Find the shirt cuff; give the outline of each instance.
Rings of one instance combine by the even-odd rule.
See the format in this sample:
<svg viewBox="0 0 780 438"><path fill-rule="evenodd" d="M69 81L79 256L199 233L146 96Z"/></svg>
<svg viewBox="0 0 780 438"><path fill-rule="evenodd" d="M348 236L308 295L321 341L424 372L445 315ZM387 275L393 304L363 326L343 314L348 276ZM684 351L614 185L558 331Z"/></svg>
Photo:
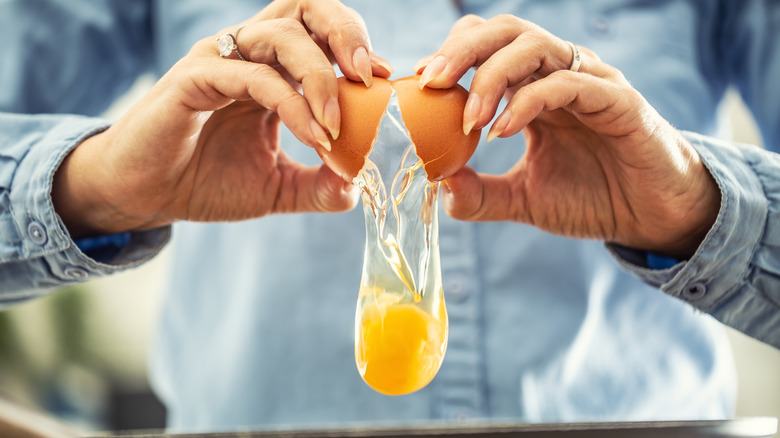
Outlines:
<svg viewBox="0 0 780 438"><path fill-rule="evenodd" d="M138 265L154 257L168 242L171 232L171 226L140 232L132 232L128 243L112 256L102 260L96 260L78 248L54 209L51 197L51 192L54 173L68 153L87 138L105 130L110 124L104 120L80 117L66 117L51 123L47 131L32 144L17 166L9 194L11 225L2 231L4 243L0 249L0 277L4 284L4 290L0 297L0 301L13 302L39 295L43 292L72 283L106 275Z"/></svg>
<svg viewBox="0 0 780 438"><path fill-rule="evenodd" d="M714 316L722 322L770 344L780 347L780 300L769 295L776 287L756 278L757 264L764 263L758 255L765 236L770 210L770 203L779 201L765 192L767 180L761 176L760 166L767 166L767 161L773 162L775 173L780 166L778 157L757 147L734 144L686 132L684 136L698 152L704 164L715 180L721 192L721 205L716 221L695 253L690 259L659 270L649 268L645 257L646 253L612 244L606 245L620 265L646 282Z"/></svg>

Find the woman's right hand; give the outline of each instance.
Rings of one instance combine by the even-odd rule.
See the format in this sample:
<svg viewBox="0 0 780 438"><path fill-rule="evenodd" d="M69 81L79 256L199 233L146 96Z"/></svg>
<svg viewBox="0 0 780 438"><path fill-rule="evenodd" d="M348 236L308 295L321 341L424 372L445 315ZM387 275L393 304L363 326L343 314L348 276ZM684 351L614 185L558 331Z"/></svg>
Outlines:
<svg viewBox="0 0 780 438"><path fill-rule="evenodd" d="M421 85L436 88L451 88L469 68L476 68L464 114L464 132L486 126L497 112L500 100L505 97L507 105L492 124L487 139L524 134L526 148L522 158L503 175L480 174L467 167L447 179L442 199L446 213L457 219L476 221L514 221L533 225L543 230L568 237L595 239L682 259L692 256L713 225L720 209L720 190L693 146L634 89L622 73L585 48L579 49L533 23L506 14L486 20L472 15L458 21L439 51L419 62Z"/></svg>
<svg viewBox="0 0 780 438"><path fill-rule="evenodd" d="M104 132L87 139L68 155L55 175L52 197L56 209L73 237L149 229L181 220L204 221L235 221L276 213L313 211L342 211L355 207L357 195L350 185L323 165L308 167L291 160L279 145L279 121L283 122L300 141L314 148L330 147L326 128L335 139L340 130L337 80L331 63L337 63L346 77L370 85L372 76L390 77L390 65L372 52L365 25L357 13L335 0L277 0L246 22L236 37L239 52L247 61L240 60L234 51L228 58L220 57L216 37L235 32L239 24L199 41L127 114Z"/></svg>

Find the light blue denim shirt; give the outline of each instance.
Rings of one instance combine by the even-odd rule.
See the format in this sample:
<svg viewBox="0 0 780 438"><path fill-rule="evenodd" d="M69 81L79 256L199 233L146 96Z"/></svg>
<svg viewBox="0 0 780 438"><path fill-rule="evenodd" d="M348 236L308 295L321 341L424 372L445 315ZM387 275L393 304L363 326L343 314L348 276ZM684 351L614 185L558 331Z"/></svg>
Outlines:
<svg viewBox="0 0 780 438"><path fill-rule="evenodd" d="M717 222L695 256L666 270L647 270L642 253L592 242L560 238L517 223L465 223L441 215L441 263L450 324L449 348L441 371L429 386L409 396L387 397L364 385L354 366L354 311L362 263L364 231L362 212L273 216L234 224L176 224L173 235L175 262L151 365L153 386L169 408L170 425L177 430L213 430L240 426L305 425L400 420L507 419L524 422L720 418L734 414L735 377L730 348L719 323L694 307L780 348L780 162L777 155L686 133L720 185L724 197ZM49 0L0 0L0 35L4 44L0 72L0 172L0 279L4 303L31 297L53 287L106 274L144 261L168 240L168 228L133 235L131 244L113 259L101 264L80 252L61 225L49 199L52 174L62 157L85 137L106 128L108 121L74 116L20 115L43 113L98 114L143 71L164 72L196 42L257 12L266 2L246 0ZM365 18L375 51L391 61L399 77L410 73L413 62L437 49L458 17L468 12L487 17L507 12L535 22L563 38L595 50L603 60L621 69L634 86L677 128L715 135L718 105L728 85L737 87L755 114L769 149L780 147L780 91L774 82L780 75L780 3L764 1L491 1L467 0L389 1L346 1ZM479 171L502 173L524 153L523 139L519 136L480 146L470 162ZM316 165L320 158L284 131L282 145L294 159Z"/></svg>

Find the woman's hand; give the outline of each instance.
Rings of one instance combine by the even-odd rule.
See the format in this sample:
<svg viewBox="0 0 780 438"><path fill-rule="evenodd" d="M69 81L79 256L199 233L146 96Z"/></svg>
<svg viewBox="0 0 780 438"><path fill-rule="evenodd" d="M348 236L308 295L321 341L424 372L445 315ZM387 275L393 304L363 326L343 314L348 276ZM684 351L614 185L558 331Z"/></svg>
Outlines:
<svg viewBox="0 0 780 438"><path fill-rule="evenodd" d="M531 224L549 232L572 237L597 239L677 257L692 255L714 222L720 207L720 191L692 147L628 82L618 70L604 63L592 52L582 48L582 62L578 72L570 71L574 52L569 44L530 22L511 16L499 16L489 20L467 15L457 23L439 51L420 60L421 86L444 88L452 86L470 67L477 67L464 113L464 131L486 126L495 114L501 98L507 98L507 106L491 126L487 139L512 136L522 131L528 148L522 158L504 175L483 175L466 168L446 180L443 199L446 212L454 218L477 221L510 220Z"/></svg>
<svg viewBox="0 0 780 438"><path fill-rule="evenodd" d="M240 60L234 51L228 59L220 56L216 37L229 32L235 36L238 25L201 40L133 108L108 130L88 139L71 152L55 175L52 197L57 211L73 236L148 229L180 220L228 221L259 217L273 213L313 211L339 211L353 208L358 198L352 187L324 166L307 167L290 159L279 146L279 121L283 122L300 141L314 148L330 147L325 128L336 138L340 128L337 83L332 63L336 62L347 77L370 84L372 75L388 77L391 72L388 63L372 53L366 28L358 14L335 0L298 1L277 0L245 23L236 36L238 51L247 61Z"/></svg>

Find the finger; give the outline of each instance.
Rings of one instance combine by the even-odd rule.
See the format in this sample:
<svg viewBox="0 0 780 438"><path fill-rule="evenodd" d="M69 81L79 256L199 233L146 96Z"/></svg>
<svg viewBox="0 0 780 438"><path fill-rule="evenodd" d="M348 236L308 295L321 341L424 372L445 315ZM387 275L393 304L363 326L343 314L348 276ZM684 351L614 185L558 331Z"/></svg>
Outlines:
<svg viewBox="0 0 780 438"><path fill-rule="evenodd" d="M307 167L302 166L297 163L291 163L295 170L289 173L289 180L283 181L280 195L273 209L275 213L324 212L338 212L350 210L357 205L359 198L359 191L357 187L345 181L324 165Z"/></svg>
<svg viewBox="0 0 780 438"><path fill-rule="evenodd" d="M503 112L495 121L488 134L489 141L497 137L509 137L519 132L543 112L564 109L570 112L587 126L596 131L609 136L622 136L634 134L645 128L644 124L647 118L638 113L634 108L650 108L641 95L634 89L622 83L596 77L591 75L562 70L527 85L518 90Z"/></svg>
<svg viewBox="0 0 780 438"><path fill-rule="evenodd" d="M514 40L519 35L535 26L531 23L509 15L501 15L448 36L436 55L430 62L422 73L420 80L421 86L429 86L435 88L451 88L469 68L480 65L491 55Z"/></svg>
<svg viewBox="0 0 780 438"><path fill-rule="evenodd" d="M309 104L303 96L295 91L285 79L273 68L266 64L219 58L207 63L202 57L192 57L178 64L166 80L174 80L180 70L189 80L169 89L181 90L180 102L195 111L211 111L219 109L234 101L254 100L260 105L277 113L282 121L301 142L315 148L320 147L330 150L330 143L324 130L313 116Z"/></svg>
<svg viewBox="0 0 780 438"><path fill-rule="evenodd" d="M311 31L320 38L327 42L342 72L351 80L362 81L369 87L373 81L371 61L369 55L372 51L368 32L363 18L353 10L334 0L317 0L309 2L305 2L302 11L302 20Z"/></svg>
<svg viewBox="0 0 780 438"><path fill-rule="evenodd" d="M370 58L371 44L365 24L359 14L336 0L315 0L311 1L288 1L274 2L256 16L254 20L263 20L282 17L290 18L300 22L318 38L327 43L344 75L353 81L362 81L369 87L372 82L372 66Z"/></svg>
<svg viewBox="0 0 780 438"><path fill-rule="evenodd" d="M271 65L280 65L293 80L301 84L304 95L310 106L316 120L330 131L333 138L337 138L340 130L340 112L337 99L338 89L335 73L327 56L310 36L301 23L293 19L283 18L248 24L237 36L238 51L247 59L253 62Z"/></svg>
<svg viewBox="0 0 780 438"><path fill-rule="evenodd" d="M467 14L457 20L453 25L449 33L447 38L455 37L465 30L474 28L479 25L483 24L487 21L485 18L478 16L474 14Z"/></svg>
<svg viewBox="0 0 780 438"><path fill-rule="evenodd" d="M420 74L423 72L430 62L436 55L436 53L433 53L422 58L414 65L413 70L416 74Z"/></svg>
<svg viewBox="0 0 780 438"><path fill-rule="evenodd" d="M472 81L469 98L464 113L464 132L468 132L472 129L480 129L489 123L493 117L507 89L534 78L543 77L555 71L569 68L571 49L569 44L541 30L532 29L525 32L487 58L477 70Z"/></svg>
<svg viewBox="0 0 780 438"><path fill-rule="evenodd" d="M524 203L518 190L513 189L512 178L508 175L489 175L476 173L471 167L467 166L445 180L442 192L442 201L445 212L451 217L455 219L471 221L523 221L519 215L516 206Z"/></svg>
<svg viewBox="0 0 780 438"><path fill-rule="evenodd" d="M393 69L389 62L372 51L369 55L373 76L377 76L385 78L389 78L393 74ZM331 65L336 64L336 59L326 42L324 42L314 35L311 35L312 40L316 43L327 57Z"/></svg>
<svg viewBox="0 0 780 438"><path fill-rule="evenodd" d="M372 75L388 79L393 73L393 69L391 65L388 61L376 54L372 52L370 55L371 64L372 68Z"/></svg>
<svg viewBox="0 0 780 438"><path fill-rule="evenodd" d="M483 18L473 14L468 14L457 20L452 27L448 35L448 38L455 36L466 30L481 24L487 21ZM436 53L433 53L419 60L415 65L413 69L415 73L420 74L430 61L435 57Z"/></svg>

